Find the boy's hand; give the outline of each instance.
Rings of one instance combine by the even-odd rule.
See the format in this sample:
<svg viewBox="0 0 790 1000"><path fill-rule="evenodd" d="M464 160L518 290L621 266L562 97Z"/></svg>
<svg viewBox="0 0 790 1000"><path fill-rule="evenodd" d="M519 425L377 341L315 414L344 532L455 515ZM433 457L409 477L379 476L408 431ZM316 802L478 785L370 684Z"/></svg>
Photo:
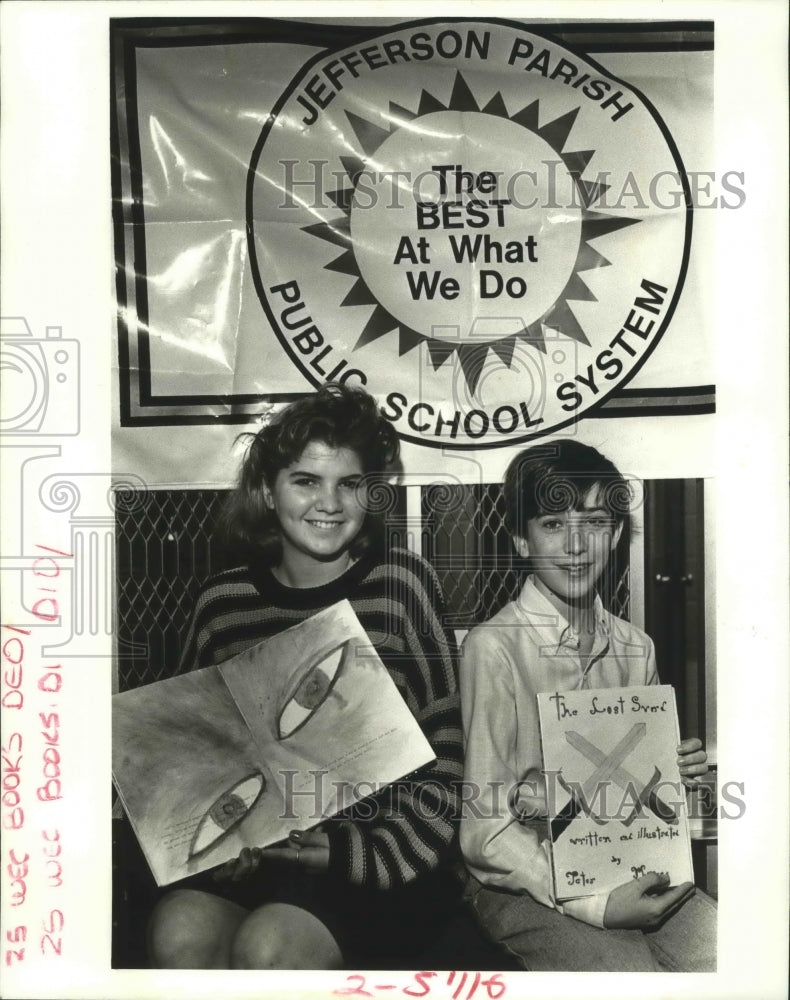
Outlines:
<svg viewBox="0 0 790 1000"><path fill-rule="evenodd" d="M708 772L707 757L701 741L697 738L689 738L681 742L677 749L678 755L677 760L681 778L684 784L693 787L698 783L699 779Z"/></svg>
<svg viewBox="0 0 790 1000"><path fill-rule="evenodd" d="M693 883L687 882L669 889L669 876L650 872L644 876L619 886L609 893L603 920L605 928L650 929L658 926L681 907L694 894L695 888Z"/></svg>
<svg viewBox="0 0 790 1000"><path fill-rule="evenodd" d="M545 818L548 812L547 801L547 792L545 775L537 769L530 769L520 783L518 787L518 793L514 804L520 819L526 820Z"/></svg>

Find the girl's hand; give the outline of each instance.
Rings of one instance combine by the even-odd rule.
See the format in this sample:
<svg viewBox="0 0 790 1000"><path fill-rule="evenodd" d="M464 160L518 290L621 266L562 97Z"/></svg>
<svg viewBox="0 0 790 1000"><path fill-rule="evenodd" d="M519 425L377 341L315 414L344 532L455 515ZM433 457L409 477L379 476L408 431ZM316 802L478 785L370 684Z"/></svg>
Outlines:
<svg viewBox="0 0 790 1000"><path fill-rule="evenodd" d="M314 872L327 870L329 862L329 838L319 828L312 831L292 831L289 835L288 840L267 848L247 847L243 848L238 857L227 862L214 871L213 878L218 881L240 881L254 873L268 861L284 861L308 871Z"/></svg>
<svg viewBox="0 0 790 1000"><path fill-rule="evenodd" d="M309 831L293 831L289 834L288 843L283 846L275 846L263 849L262 854L264 859L284 860L292 863L298 867L310 872L325 871L329 865L329 837L319 829Z"/></svg>
<svg viewBox="0 0 790 1000"><path fill-rule="evenodd" d="M699 779L708 772L707 756L701 741L697 738L689 738L681 742L677 749L678 755L677 761L681 777L684 784L693 787L698 783Z"/></svg>
<svg viewBox="0 0 790 1000"><path fill-rule="evenodd" d="M646 875L617 887L609 893L604 915L604 928L642 929L647 930L658 926L681 907L694 894L695 888L693 883L687 882L672 888L668 886L669 876L650 872Z"/></svg>
<svg viewBox="0 0 790 1000"><path fill-rule="evenodd" d="M258 847L244 847L237 858L228 861L213 872L213 878L217 881L240 881L256 871L260 867L262 859L262 849Z"/></svg>

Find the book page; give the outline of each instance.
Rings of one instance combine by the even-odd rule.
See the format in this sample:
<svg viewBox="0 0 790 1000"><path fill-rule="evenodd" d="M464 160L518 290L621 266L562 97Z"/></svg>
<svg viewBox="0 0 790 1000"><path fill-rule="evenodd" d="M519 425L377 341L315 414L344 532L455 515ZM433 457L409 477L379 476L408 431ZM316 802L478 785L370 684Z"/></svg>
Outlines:
<svg viewBox="0 0 790 1000"><path fill-rule="evenodd" d="M428 762L436 757L347 601L343 601L228 661L219 668L284 796L286 809L280 835L285 837L294 826L314 824Z"/></svg>
<svg viewBox="0 0 790 1000"><path fill-rule="evenodd" d="M113 775L119 794L158 885L165 885L237 856L243 846L255 843L263 832L253 816L242 822L251 805L262 796L281 802L278 790L237 707L216 667L209 667L113 696Z"/></svg>

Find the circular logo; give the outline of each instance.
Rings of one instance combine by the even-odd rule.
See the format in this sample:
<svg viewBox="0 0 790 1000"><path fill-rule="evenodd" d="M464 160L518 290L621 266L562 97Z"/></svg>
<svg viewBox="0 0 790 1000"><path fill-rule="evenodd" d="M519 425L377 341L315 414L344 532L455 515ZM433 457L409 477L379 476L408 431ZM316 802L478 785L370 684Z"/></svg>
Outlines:
<svg viewBox="0 0 790 1000"><path fill-rule="evenodd" d="M263 307L284 349L314 386L328 380L357 382L379 397L402 437L437 447L476 448L518 443L563 427L597 406L633 375L654 348L671 317L682 286L690 234L690 198L683 168L666 126L639 92L549 38L504 22L459 21L403 25L348 48L320 55L302 71L275 108L255 148L248 178L248 224L253 275ZM666 183L677 187L674 209L666 209Z"/></svg>

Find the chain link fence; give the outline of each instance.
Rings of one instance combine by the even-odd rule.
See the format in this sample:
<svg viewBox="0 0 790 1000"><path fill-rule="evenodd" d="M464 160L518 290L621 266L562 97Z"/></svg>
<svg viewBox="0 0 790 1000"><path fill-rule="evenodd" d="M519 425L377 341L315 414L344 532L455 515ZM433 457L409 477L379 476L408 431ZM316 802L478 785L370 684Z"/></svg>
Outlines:
<svg viewBox="0 0 790 1000"><path fill-rule="evenodd" d="M118 686L121 691L170 676L175 672L196 596L203 580L232 564L215 528L227 490L150 490L116 509ZM417 533L423 554L437 570L445 595L448 626L462 631L486 620L517 595L530 562L516 555L505 525L502 491L500 484L462 485L437 484L409 489L420 489L421 530ZM629 541L626 529L600 588L603 602L614 614L629 618ZM397 541L405 518L405 488L398 488L386 514L393 526L390 537Z"/></svg>
<svg viewBox="0 0 790 1000"><path fill-rule="evenodd" d="M145 493L138 504L128 504L116 514L116 550L119 690L123 691L173 675L179 662L181 643L187 631L194 602L201 584L212 574L226 567L227 561L216 531L217 521L227 490L152 490Z"/></svg>

